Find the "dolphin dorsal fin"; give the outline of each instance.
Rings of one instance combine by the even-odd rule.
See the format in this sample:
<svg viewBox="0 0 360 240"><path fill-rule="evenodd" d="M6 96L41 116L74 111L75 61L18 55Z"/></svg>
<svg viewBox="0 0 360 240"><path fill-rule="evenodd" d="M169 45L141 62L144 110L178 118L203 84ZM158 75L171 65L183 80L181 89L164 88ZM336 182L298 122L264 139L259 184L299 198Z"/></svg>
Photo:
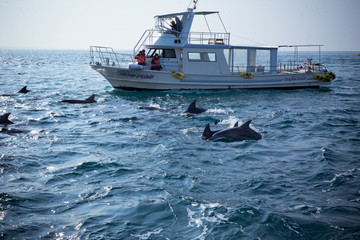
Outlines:
<svg viewBox="0 0 360 240"><path fill-rule="evenodd" d="M27 91L27 86L24 86L20 91L19 89L18 93L26 93L30 91L28 89Z"/></svg>
<svg viewBox="0 0 360 240"><path fill-rule="evenodd" d="M84 101L88 102L95 102L95 95L94 94L92 95Z"/></svg>
<svg viewBox="0 0 360 240"><path fill-rule="evenodd" d="M210 128L210 124L207 124L203 132L202 137L203 139L207 139L211 137L213 134L213 133Z"/></svg>
<svg viewBox="0 0 360 240"><path fill-rule="evenodd" d="M0 124L13 124L13 122L12 122L8 119L10 114L12 113L6 113L2 115L0 115Z"/></svg>
<svg viewBox="0 0 360 240"><path fill-rule="evenodd" d="M189 106L187 110L187 112L191 112L192 110L196 109L196 100L194 100Z"/></svg>
<svg viewBox="0 0 360 240"><path fill-rule="evenodd" d="M250 124L252 120L248 120L248 121L241 125L241 127L243 127L250 128Z"/></svg>
<svg viewBox="0 0 360 240"><path fill-rule="evenodd" d="M234 125L233 127L238 127L238 120Z"/></svg>
<svg viewBox="0 0 360 240"><path fill-rule="evenodd" d="M8 118L11 113L6 113L2 115L0 115L0 119L3 120L8 120Z"/></svg>

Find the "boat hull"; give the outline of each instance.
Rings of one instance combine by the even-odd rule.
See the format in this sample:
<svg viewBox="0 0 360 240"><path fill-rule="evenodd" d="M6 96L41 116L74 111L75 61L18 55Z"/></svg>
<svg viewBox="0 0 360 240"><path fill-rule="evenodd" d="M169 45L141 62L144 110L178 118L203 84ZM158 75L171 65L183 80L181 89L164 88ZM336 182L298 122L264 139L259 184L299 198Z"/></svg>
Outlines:
<svg viewBox="0 0 360 240"><path fill-rule="evenodd" d="M263 89L270 88L275 89L312 88L318 88L318 87L331 84L330 83L314 79L314 73L290 73L268 74L261 74L255 75L251 78L246 79L238 74L230 75L207 75L185 74L184 78L175 77L171 72L146 70L136 70L124 68L105 66L91 65L92 68L97 71L108 80L111 85L115 88L131 90L189 90L202 89L206 90L227 89Z"/></svg>

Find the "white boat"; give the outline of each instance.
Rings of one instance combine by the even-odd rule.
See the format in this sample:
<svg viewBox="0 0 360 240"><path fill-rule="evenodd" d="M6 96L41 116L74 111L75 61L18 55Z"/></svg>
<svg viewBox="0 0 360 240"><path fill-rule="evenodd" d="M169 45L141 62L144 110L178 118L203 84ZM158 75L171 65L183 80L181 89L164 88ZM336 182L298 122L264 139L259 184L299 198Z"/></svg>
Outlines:
<svg viewBox="0 0 360 240"><path fill-rule="evenodd" d="M107 79L114 88L133 90L161 90L184 89L231 89L262 88L297 88L318 87L331 84L331 80L335 78L335 74L327 72L326 68L320 63L321 56L320 51L322 45L289 45L264 47L252 46L230 46L230 35L224 27L224 32L207 32L192 32L191 28L195 17L200 16L206 17L217 14L223 27L219 13L215 11L195 11L197 2L194 0L193 6L182 12L155 16L155 28L146 30L134 48L132 54L115 53L111 47L91 46L90 51L91 61L89 65ZM307 59L306 63L299 63L298 47L318 47L319 53L319 62L313 64L311 59ZM293 59L284 61L278 58L278 49L284 47L293 47L295 50ZM135 59L136 54L144 48L146 52L146 66L138 65ZM151 61L155 54L159 54L162 68L160 71L151 69ZM177 27L171 28L170 22L176 20Z"/></svg>

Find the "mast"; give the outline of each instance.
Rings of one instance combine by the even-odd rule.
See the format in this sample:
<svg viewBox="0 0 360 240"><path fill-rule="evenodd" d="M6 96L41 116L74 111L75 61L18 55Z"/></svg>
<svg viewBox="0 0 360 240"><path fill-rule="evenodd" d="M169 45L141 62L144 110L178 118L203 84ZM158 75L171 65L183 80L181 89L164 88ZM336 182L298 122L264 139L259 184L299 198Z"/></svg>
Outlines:
<svg viewBox="0 0 360 240"><path fill-rule="evenodd" d="M192 11L196 9L196 6L198 2L198 0L192 0L193 4L193 7L192 8L188 7L188 11ZM191 3L192 2L190 2L189 7Z"/></svg>

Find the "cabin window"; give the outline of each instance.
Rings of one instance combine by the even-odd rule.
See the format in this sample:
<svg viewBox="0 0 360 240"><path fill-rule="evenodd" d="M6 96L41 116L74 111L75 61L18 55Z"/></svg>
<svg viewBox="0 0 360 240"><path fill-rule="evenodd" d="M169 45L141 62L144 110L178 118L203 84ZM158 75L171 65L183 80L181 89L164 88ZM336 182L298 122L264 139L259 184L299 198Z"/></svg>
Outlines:
<svg viewBox="0 0 360 240"><path fill-rule="evenodd" d="M216 54L214 53L204 53L202 54L203 56L203 61L208 62L216 62Z"/></svg>
<svg viewBox="0 0 360 240"><path fill-rule="evenodd" d="M156 55L154 54L158 54L161 58L176 58L176 54L174 49L150 49L147 55L148 57L152 57Z"/></svg>
<svg viewBox="0 0 360 240"><path fill-rule="evenodd" d="M234 49L232 55L233 53L232 59L233 57L233 71L243 72L247 72L248 71L247 66L248 57L248 53L247 49Z"/></svg>
<svg viewBox="0 0 360 240"><path fill-rule="evenodd" d="M154 57L156 53L157 54L159 54L157 55L162 56L162 52L161 49L150 49L147 55L147 57Z"/></svg>
<svg viewBox="0 0 360 240"><path fill-rule="evenodd" d="M201 61L201 56L200 52L190 52L189 51L188 56L189 61Z"/></svg>
<svg viewBox="0 0 360 240"><path fill-rule="evenodd" d="M163 49L162 57L165 58L176 58L175 50L173 49Z"/></svg>
<svg viewBox="0 0 360 240"><path fill-rule="evenodd" d="M190 61L194 61L211 62L216 62L216 53L202 52L188 52L188 60Z"/></svg>

